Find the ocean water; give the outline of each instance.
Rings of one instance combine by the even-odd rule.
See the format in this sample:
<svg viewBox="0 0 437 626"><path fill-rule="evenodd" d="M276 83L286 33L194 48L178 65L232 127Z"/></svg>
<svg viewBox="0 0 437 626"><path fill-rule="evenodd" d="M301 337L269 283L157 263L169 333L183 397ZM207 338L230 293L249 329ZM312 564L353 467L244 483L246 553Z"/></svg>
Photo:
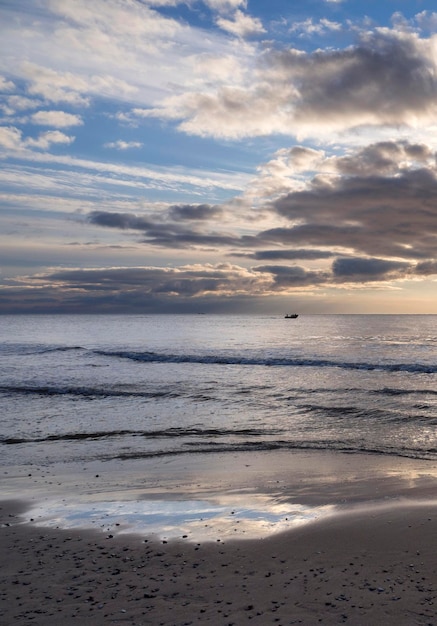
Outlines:
<svg viewBox="0 0 437 626"><path fill-rule="evenodd" d="M150 315L144 316L40 316L0 316L0 464L4 467L16 465L48 466L61 463L135 459L213 452L258 451L275 449L332 450L373 453L428 460L437 460L437 316L354 315L302 316L292 321L279 316Z"/></svg>

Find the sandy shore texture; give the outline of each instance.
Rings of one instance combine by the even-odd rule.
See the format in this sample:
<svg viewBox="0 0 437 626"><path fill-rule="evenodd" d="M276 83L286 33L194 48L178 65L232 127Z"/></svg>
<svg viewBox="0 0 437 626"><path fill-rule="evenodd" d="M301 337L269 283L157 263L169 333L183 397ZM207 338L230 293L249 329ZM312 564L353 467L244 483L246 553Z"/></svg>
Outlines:
<svg viewBox="0 0 437 626"><path fill-rule="evenodd" d="M433 504L403 503L371 509L361 508L264 539L193 543L185 539L165 542L129 535L112 536L103 533L39 528L23 522L24 503L1 501L1 529L0 622L2 626L33 624L40 626L80 624L96 626L113 624L178 626L190 624L283 626L292 624L413 625L437 625L437 509Z"/></svg>

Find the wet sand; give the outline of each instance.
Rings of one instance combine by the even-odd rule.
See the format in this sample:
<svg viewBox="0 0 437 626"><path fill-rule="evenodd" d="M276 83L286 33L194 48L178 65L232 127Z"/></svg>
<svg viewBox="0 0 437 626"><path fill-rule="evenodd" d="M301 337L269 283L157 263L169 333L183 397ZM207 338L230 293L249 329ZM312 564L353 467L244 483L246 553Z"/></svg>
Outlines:
<svg viewBox="0 0 437 626"><path fill-rule="evenodd" d="M0 623L5 626L13 624L87 624L95 626L110 624L151 625L215 624L239 626L246 623L263 625L310 624L437 624L437 561L435 551L437 532L437 508L429 505L406 505L340 515L265 539L192 543L185 540L160 542L132 536L115 536L89 531L48 530L18 523L16 504L2 502L1 510L0 557L2 564L0 579Z"/></svg>
<svg viewBox="0 0 437 626"><path fill-rule="evenodd" d="M437 507L433 499L435 479L432 465L428 476L424 473L425 464L398 460L400 470L389 472L385 459L376 473L377 458L332 457L330 462L337 473L336 480L318 467L319 484L314 479L286 481L283 456L273 455L270 459L272 490L280 489L280 495L317 504L344 503L332 514L283 532L255 539L232 538L219 534L212 540L196 539L192 534L168 540L145 534L117 534L109 528L92 530L63 529L33 525L28 516L35 501L0 500L0 626L32 624L43 626L76 624L98 626L113 624L178 626L192 624L209 624L219 626L313 624L392 625L437 625ZM227 469L212 487L228 488L260 481L260 472L236 476L226 484ZM304 475L303 458L314 464L315 457L327 462L328 456L300 456L301 471ZM340 468L348 479L341 489ZM189 470L197 476L199 466L194 463ZM164 485L149 478L156 490Z"/></svg>

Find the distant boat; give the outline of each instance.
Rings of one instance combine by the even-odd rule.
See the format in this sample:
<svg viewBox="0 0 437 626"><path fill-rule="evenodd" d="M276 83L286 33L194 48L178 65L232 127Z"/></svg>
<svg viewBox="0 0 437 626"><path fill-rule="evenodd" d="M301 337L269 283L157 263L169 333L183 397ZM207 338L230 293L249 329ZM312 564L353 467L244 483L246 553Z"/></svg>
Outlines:
<svg viewBox="0 0 437 626"><path fill-rule="evenodd" d="M285 317L287 319L296 319L298 316L298 314L294 313L292 314L286 314Z"/></svg>

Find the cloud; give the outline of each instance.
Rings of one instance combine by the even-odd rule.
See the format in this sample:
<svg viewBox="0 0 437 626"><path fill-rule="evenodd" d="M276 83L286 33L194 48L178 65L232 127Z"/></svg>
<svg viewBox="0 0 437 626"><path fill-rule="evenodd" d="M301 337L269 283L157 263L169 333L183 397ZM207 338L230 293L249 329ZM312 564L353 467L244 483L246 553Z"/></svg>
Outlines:
<svg viewBox="0 0 437 626"><path fill-rule="evenodd" d="M420 27L424 30L429 31L435 33L437 29L437 12L423 11L415 15L415 20Z"/></svg>
<svg viewBox="0 0 437 626"><path fill-rule="evenodd" d="M421 39L415 34L380 29L372 33L362 33L358 45L341 50L316 51L310 55L293 50L272 53L270 60L272 69L279 73L281 79L296 88L296 93L293 122L320 126L320 122L343 128L366 124L394 125L401 124L415 125L419 120L430 119L436 112L435 98L437 85L435 74L434 39Z"/></svg>
<svg viewBox="0 0 437 626"><path fill-rule="evenodd" d="M210 301L215 310L223 308L223 299L243 297L263 297L269 294L273 283L270 277L241 267L228 264L215 265L189 265L176 268L145 267L63 270L44 273L11 281L8 287L0 290L0 312L30 309L34 311L60 310L79 311L92 309L102 311L108 310L119 311L140 310L144 313L150 310L175 310L174 306L189 307L193 310L198 310L199 302L206 304Z"/></svg>
<svg viewBox="0 0 437 626"><path fill-rule="evenodd" d="M311 188L322 190L326 188L332 189L342 178L361 178L364 185L366 177L386 177L390 179L406 173L420 169L435 171L436 159L434 149L422 143L411 143L401 140L399 141L383 141L353 149L345 149L343 155L330 154L326 151L297 145L289 149L282 148L276 152L268 162L258 166L258 175L245 190L244 196L247 201L259 204L263 201L279 199L289 193L305 191Z"/></svg>
<svg viewBox="0 0 437 626"><path fill-rule="evenodd" d="M218 206L213 206L206 204L202 204L198 205L175 205L171 206L169 212L171 217L176 220L200 220L200 221L220 218L223 214L223 209Z"/></svg>
<svg viewBox="0 0 437 626"><path fill-rule="evenodd" d="M307 270L303 267L299 266L268 265L264 266L254 267L253 270L257 272L267 273L273 275L274 288L281 290L285 290L296 287L310 286L314 286L320 283L325 283L329 281L329 272L324 272Z"/></svg>
<svg viewBox="0 0 437 626"><path fill-rule="evenodd" d="M304 188L305 177L301 175L321 168L326 159L324 151L302 146L295 146L290 149L282 148L276 152L268 162L261 164L257 167L258 175L251 183L245 191L245 197L254 204L267 199L272 199L292 190L299 190Z"/></svg>
<svg viewBox="0 0 437 626"><path fill-rule="evenodd" d="M140 148L144 145L142 144L144 143L132 141L128 142L121 140L117 140L117 141L105 143L104 147L117 149L118 150L124 150L134 148Z"/></svg>
<svg viewBox="0 0 437 626"><path fill-rule="evenodd" d="M60 111L38 111L31 116L31 122L38 125L49 126L60 128L82 125L83 121L80 116Z"/></svg>
<svg viewBox="0 0 437 626"><path fill-rule="evenodd" d="M15 127L0 127L0 147L4 148L8 150L15 150L20 146L22 134L20 130Z"/></svg>
<svg viewBox="0 0 437 626"><path fill-rule="evenodd" d="M127 192L134 195L130 202L135 204L141 191L148 190L170 191L180 197L204 195L213 192L214 197L219 190L234 193L243 189L250 177L240 171L190 168L182 165L178 167L161 165L142 166L132 165L121 162L99 161L75 157L68 154L59 154L43 153L28 149L27 139L23 138L21 130L12 126L0 127L0 146L12 156L19 152L20 160L31 162L34 168L39 168L38 179L48 179L55 185L56 175L53 169L48 169L48 164L54 165L61 181L61 197L65 198L64 181L70 180L70 194L77 197L89 192L93 198L97 195L101 199L103 194L107 202L115 202L115 206L119 206L119 198L109 200L107 185L115 189L118 185L123 191L123 198ZM5 165L3 171L7 171Z"/></svg>
<svg viewBox="0 0 437 626"><path fill-rule="evenodd" d="M247 8L247 0L204 0L204 3L211 9L215 11L221 12L233 10L237 9L240 7Z"/></svg>
<svg viewBox="0 0 437 626"><path fill-rule="evenodd" d="M72 254L64 264L152 264L148 267L45 271L7 284L11 308L15 295L44 306L63 300L66 307L119 306L148 307L148 302L165 303L252 298L365 286L411 280L415 285L435 274L437 177L435 154L437 119L437 35L422 36L436 14L420 14L408 21L394 15L391 28L365 27L312 17L296 24L283 42L272 29L262 41L244 39L278 26L248 14L246 0L207 0L203 5L172 0L48 0L29 2L8 2L0 32L8 56L0 59L2 110L8 117L0 131L3 166L0 175L8 211L1 223L20 240L14 259L26 237L45 232L48 251L53 240L86 242L90 247L112 245L110 256ZM66 130L86 123L78 149L97 151L103 146L120 151L144 147L143 157L158 158L160 165L132 165L127 155L105 153L105 162L67 154L74 139ZM245 144L185 139L175 129L192 135L238 140L251 137ZM244 267L228 264L207 266L206 259L237 259ZM150 132L159 149L155 155L143 138ZM331 47L323 49L312 38L328 35ZM116 246L133 248L132 256L118 254ZM138 127L136 134L122 134L128 123ZM412 139L422 133L429 145ZM154 117L169 121L164 125L153 123ZM403 134L409 141L393 140Z"/></svg>
<svg viewBox="0 0 437 626"><path fill-rule="evenodd" d="M158 216L146 217L133 214L98 211L87 216L91 224L124 230L138 231L144 243L164 247L193 249L208 246L225 250L226 254L261 260L323 260L336 256L344 258L361 257L370 275L368 259L382 256L390 262L411 264L434 258L437 241L435 226L437 215L437 173L434 154L426 145L401 142L379 142L343 156L331 156L318 151L292 149L283 157L288 159L291 191L277 195L262 208L271 212L271 222L281 225L260 229L260 221L249 215L239 226L228 222L228 230L217 229L218 219L224 224L224 206L203 204L173 205ZM298 189L293 189L292 172L311 165L316 159L322 172L304 180ZM346 261L335 266L337 279ZM358 281L365 275L357 270L353 273Z"/></svg>
<svg viewBox="0 0 437 626"><path fill-rule="evenodd" d="M423 144L413 144L406 142L383 141L364 147L351 156L346 156L333 159L330 162L340 174L352 176L392 176L408 169L414 166L427 165L433 166L435 163L435 155L433 151L430 147Z"/></svg>
<svg viewBox="0 0 437 626"><path fill-rule="evenodd" d="M216 266L187 266L178 268L134 267L51 271L9 280L0 289L0 313L30 312L34 313L79 312L119 313L134 312L146 313L167 312L233 312L237 311L251 313L255 310L267 310L271 312L276 302L280 308L286 306L284 297L297 302L304 293L313 301L316 287L330 287L321 273L311 273L301 268L284 269L272 267L246 269L241 267L221 264ZM330 307L329 299L323 298L323 313ZM311 306L308 299L305 306Z"/></svg>
<svg viewBox="0 0 437 626"><path fill-rule="evenodd" d="M319 50L309 53L293 48L280 50L272 48L258 56L258 65L245 79L245 84L219 86L216 90L193 90L163 99L159 105L150 109L149 115L179 121L179 129L190 134L231 138L238 138L279 133L307 137L327 137L344 130L371 125L380 127L405 125L415 128L434 122L437 112L437 68L434 50L434 38L421 38L415 33L380 28L372 32L361 32L356 44L347 48Z"/></svg>
<svg viewBox="0 0 437 626"><path fill-rule="evenodd" d="M296 248L298 249L284 249L271 250L260 250L244 255L259 260L314 260L331 258L336 255L334 252L312 248L304 249ZM239 256L239 253L234 253L234 256Z"/></svg>
<svg viewBox="0 0 437 626"><path fill-rule="evenodd" d="M362 149L347 157L327 158L324 163L331 169L331 175L315 175L307 184L305 189L285 194L271 202L271 208L279 215L287 219L290 225L271 229L259 234L257 238L285 245L325 247L373 256L381 254L400 259L424 259L433 257L437 239L435 228L437 200L437 174L433 155L427 147L415 144L395 143L382 143Z"/></svg>
<svg viewBox="0 0 437 626"><path fill-rule="evenodd" d="M216 304L221 298L237 298L242 296L250 298L264 297L286 293L293 289L300 289L319 283L323 277L316 272L309 272L297 266L288 268L277 266L247 268L227 263L214 264L192 264L175 268L149 267L132 267L93 269L75 269L46 272L8 281L9 285L0 290L0 311L5 310L19 293L25 304L27 299L38 311L38 301L44 302L46 307L51 302L62 302L65 307L90 307L92 303L99 308L111 305L113 309L145 306L146 311L151 303L177 303L189 300L200 301L211 296Z"/></svg>
<svg viewBox="0 0 437 626"><path fill-rule="evenodd" d="M39 134L36 138L32 137L23 138L22 131L13 126L8 127L0 127L0 147L13 153L18 151L22 157L27 149L40 149L47 150L54 144L71 144L75 138L71 136L66 135L58 130L54 131L47 131Z"/></svg>
<svg viewBox="0 0 437 626"><path fill-rule="evenodd" d="M24 61L21 65L23 77L29 82L28 89L28 94L43 97L47 102L51 102L56 104L63 103L78 107L88 107L90 103L90 97L114 97L118 99L132 99L137 90L135 85L114 74L103 73L91 75L64 71L53 70L48 67Z"/></svg>
<svg viewBox="0 0 437 626"><path fill-rule="evenodd" d="M424 276L437 275L437 260L433 259L425 262L418 263L415 269L416 274Z"/></svg>
<svg viewBox="0 0 437 626"><path fill-rule="evenodd" d="M0 92L6 92L13 91L15 88L15 84L11 81L0 75Z"/></svg>
<svg viewBox="0 0 437 626"><path fill-rule="evenodd" d="M88 215L88 220L90 223L111 228L116 228L124 230L126 229L130 229L142 231L146 231L155 226L152 222L143 217L139 217L135 215L126 213L114 213L102 211L95 211Z"/></svg>
<svg viewBox="0 0 437 626"><path fill-rule="evenodd" d="M306 20L298 22L293 22L289 32L300 32L302 36L314 36L312 35L322 36L329 32L342 30L342 26L339 22L334 22L325 18L318 21L319 22L314 22L313 18L307 18Z"/></svg>
<svg viewBox="0 0 437 626"><path fill-rule="evenodd" d="M237 36L242 38L260 34L266 32L260 19L252 17L239 10L237 10L231 19L221 17L217 18L216 23L220 28Z"/></svg>
<svg viewBox="0 0 437 626"><path fill-rule="evenodd" d="M87 216L90 223L112 228L137 230L146 232L151 229L162 228L176 228L170 223L165 224L165 220L172 220L177 222L192 221L205 222L209 220L215 223L216 219L223 216L223 208L217 205L199 204L181 204L179 205L170 205L166 213L160 212L161 216L161 222L151 221L150 219L130 213L122 213L102 211L96 211L92 212Z"/></svg>
<svg viewBox="0 0 437 626"><path fill-rule="evenodd" d="M352 280L356 279L369 281L376 280L387 280L387 278L395 278L404 276L407 270L411 269L411 264L376 258L365 258L357 257L355 258L337 258L334 262L332 266L333 275L338 278Z"/></svg>
<svg viewBox="0 0 437 626"><path fill-rule="evenodd" d="M265 265L248 268L226 263L212 264L194 264L177 267L127 267L57 270L6 280L0 291L0 311L4 313L31 310L35 312L72 311L126 312L131 311L198 311L205 307L217 311L231 310L245 299L247 310L252 310L250 303L263 299L307 292L321 286L327 287L340 283L350 284L358 276L360 284L410 275L413 269L387 262L383 259L367 259L367 263L362 259L339 259L334 265L336 271L322 270L309 270L300 266Z"/></svg>
<svg viewBox="0 0 437 626"><path fill-rule="evenodd" d="M190 223L187 227L178 223L161 221L154 221L147 218L125 213L124 214L99 211L95 211L88 215L88 220L91 224L123 230L135 230L141 232L144 238L142 242L152 245L173 248L218 247L240 245L240 238L231 233L211 231L206 232ZM201 222L206 219L205 207L178 207L173 207L170 211L170 216L175 217L179 221L190 221L196 219ZM219 209L213 209L212 217ZM197 211L197 219L195 216Z"/></svg>
<svg viewBox="0 0 437 626"><path fill-rule="evenodd" d="M60 71L28 61L20 62L21 77L28 81L27 91L29 95L41 97L47 102L60 103L64 103L74 106L87 107L90 102L89 97L82 94L89 91L89 79L68 71Z"/></svg>
<svg viewBox="0 0 437 626"><path fill-rule="evenodd" d="M17 111L21 111L34 108L41 106L41 100L33 99L22 96L15 95L7 97L5 103L0 105L0 108L3 110L4 114L9 116L14 115Z"/></svg>
<svg viewBox="0 0 437 626"><path fill-rule="evenodd" d="M20 7L20 2L6 13L1 35L4 48L8 50L8 64L0 58L0 71L12 71L18 82L23 80L27 94L43 98L46 102L63 103L78 107L88 106L92 98L100 100L109 98L119 102L130 102L133 107L151 106L170 93L178 93L182 87L209 84L210 76L198 74L196 60L204 55L214 55L217 59L229 57L243 67L251 52L248 47L217 32L192 26L186 21L174 19L153 8L163 6L175 6L177 2L121 2L117 0L96 0L91 3L84 0L77 0L73 3L68 0L47 0L37 16L32 14L32 7ZM245 4L234 0L209 3L214 11L234 10Z"/></svg>
<svg viewBox="0 0 437 626"><path fill-rule="evenodd" d="M21 12L19 26L11 9L2 33L17 80L25 81L27 93L51 102L83 107L90 104L92 98L107 98L131 104L136 113L118 112L127 119L140 121L140 115L173 121L184 133L233 139L274 134L323 139L348 129L370 125L380 127L405 125L419 129L437 119L435 35L425 38L412 29L398 28L356 29L356 42L345 49L326 48L308 52L276 43L254 44L229 38L218 32L204 31L160 13L152 7L175 6L176 2L119 2L115 0L76 1L58 0L48 2L36 21L31 12ZM219 13L217 24L239 37L262 32L264 28L258 19L243 12L247 3L236 0L209 0L208 6ZM318 22L308 22L307 29L338 30L338 23L325 19ZM211 74L206 70L209 63L214 70Z"/></svg>
<svg viewBox="0 0 437 626"><path fill-rule="evenodd" d="M69 136L59 131L48 131L43 133L42 133L36 138L27 138L25 142L25 147L35 148L45 150L49 149L53 144L64 144L68 145L72 143L76 139L72 136Z"/></svg>

